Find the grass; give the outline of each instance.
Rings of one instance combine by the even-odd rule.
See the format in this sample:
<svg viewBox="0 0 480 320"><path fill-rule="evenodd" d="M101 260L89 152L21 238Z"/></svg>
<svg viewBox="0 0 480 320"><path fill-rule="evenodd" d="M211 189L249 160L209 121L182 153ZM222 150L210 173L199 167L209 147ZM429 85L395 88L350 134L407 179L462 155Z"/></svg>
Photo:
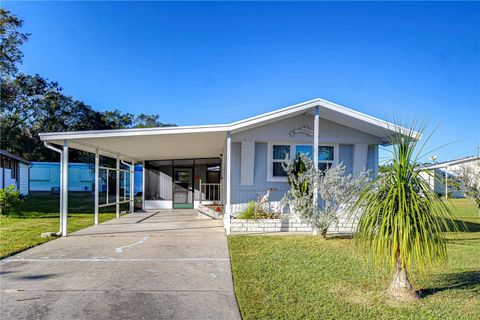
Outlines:
<svg viewBox="0 0 480 320"><path fill-rule="evenodd" d="M422 299L417 302L401 303L390 299L384 295L390 279L390 272L386 269L371 269L356 251L351 239L336 239L324 240L319 237L308 236L274 236L246 235L229 237L229 246L234 277L235 290L243 319L428 319L480 319L480 221L477 210L468 200L456 199L448 204L455 207L456 214L470 226L469 231L449 235L448 246L449 260L441 265L422 273L416 272L412 278L415 287L420 289Z"/></svg>
<svg viewBox="0 0 480 320"><path fill-rule="evenodd" d="M46 232L57 232L59 228L59 195L47 193L33 193L25 199L17 212L7 216L0 216L0 258L4 258L13 254L17 253L26 249L53 239L52 237L45 238L40 237L41 233ZM94 221L93 208L93 195L90 193L69 193L69 200L68 231L70 233L93 225ZM100 209L99 221L102 222L115 218L115 213L111 213L112 209L115 210L113 206ZM121 210L128 210L128 204L121 204Z"/></svg>

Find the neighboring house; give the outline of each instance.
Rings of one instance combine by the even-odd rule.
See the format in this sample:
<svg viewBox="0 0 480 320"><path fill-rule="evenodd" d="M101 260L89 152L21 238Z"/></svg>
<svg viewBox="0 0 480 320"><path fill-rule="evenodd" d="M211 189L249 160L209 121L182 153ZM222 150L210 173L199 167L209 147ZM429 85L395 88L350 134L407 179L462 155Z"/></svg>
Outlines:
<svg viewBox="0 0 480 320"><path fill-rule="evenodd" d="M318 154L318 167L324 168L341 163L355 176L365 168L372 170L375 175L378 170L378 155L379 145L388 145L390 136L396 132L410 132L393 124L322 99L316 99L229 124L175 127L126 129L95 131L46 133L39 134L42 141L62 146L65 153L70 148L81 150L130 162L144 164L143 204L145 209L174 208L196 208L201 201L220 201L225 207L226 217L240 210L250 201L255 199L269 188L275 188L270 197L273 207L277 205L289 187L282 163L286 157L293 159L297 153L302 152L311 155Z"/></svg>
<svg viewBox="0 0 480 320"><path fill-rule="evenodd" d="M32 162L32 165L30 169L30 191L50 192L53 190L57 190L60 186L60 164L57 162ZM68 184L69 186L68 190L75 192L89 192L93 191L94 185L94 165L86 163L70 163L69 165ZM142 169L142 165L137 165L134 170L140 173L135 176L135 192L138 192L142 190L142 177L141 173ZM100 185L100 190L105 191L106 187L104 183Z"/></svg>
<svg viewBox="0 0 480 320"><path fill-rule="evenodd" d="M466 166L471 170L480 173L480 156L471 156L427 165L421 169L425 172L421 174L429 184L432 189L439 195L444 196L447 192L447 196L455 198L461 198L465 196L461 189L461 181L459 181L458 174L462 167ZM460 185L454 185L455 181L460 183ZM445 180L448 183L445 185Z"/></svg>
<svg viewBox="0 0 480 320"><path fill-rule="evenodd" d="M30 190L35 191L50 192L53 190L58 190L60 183L60 164L57 162L32 162L32 165L30 169ZM93 166L86 163L70 163L69 166L68 183L69 187L68 190L77 192L81 191L85 192L94 190L92 188L94 179L93 170Z"/></svg>
<svg viewBox="0 0 480 320"><path fill-rule="evenodd" d="M11 154L5 150L0 150L0 165L1 169L0 184L3 190L10 185L14 185L15 189L20 191L21 194L25 196L29 194L29 172L30 162L27 160L19 156Z"/></svg>

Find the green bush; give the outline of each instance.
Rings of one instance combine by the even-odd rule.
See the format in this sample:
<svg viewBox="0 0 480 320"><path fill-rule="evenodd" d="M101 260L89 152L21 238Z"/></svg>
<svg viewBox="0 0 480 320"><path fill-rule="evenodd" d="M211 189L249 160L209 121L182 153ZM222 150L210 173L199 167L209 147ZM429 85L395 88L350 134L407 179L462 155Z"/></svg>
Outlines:
<svg viewBox="0 0 480 320"><path fill-rule="evenodd" d="M266 211L262 208L259 207L255 201L251 201L249 202L248 202L247 206L243 211L242 210L238 216L239 219L254 219L252 220L261 219L273 219L277 217L276 213Z"/></svg>
<svg viewBox="0 0 480 320"><path fill-rule="evenodd" d="M10 185L10 186L4 189L0 189L0 215L7 215L11 212L16 210L22 201L20 197L20 191L15 189L13 185Z"/></svg>

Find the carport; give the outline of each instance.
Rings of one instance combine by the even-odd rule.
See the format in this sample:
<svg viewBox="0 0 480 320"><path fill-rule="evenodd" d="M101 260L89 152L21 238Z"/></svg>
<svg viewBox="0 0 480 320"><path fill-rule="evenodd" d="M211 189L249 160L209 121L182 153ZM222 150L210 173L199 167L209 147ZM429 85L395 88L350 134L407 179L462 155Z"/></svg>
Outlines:
<svg viewBox="0 0 480 320"><path fill-rule="evenodd" d="M68 177L69 149L75 149L95 154L94 185L94 225L98 224L99 207L116 206L116 217L120 217L120 204L129 202L129 212L134 213L134 168L136 163L141 163L145 166L145 161L156 160L210 158L226 158L227 176L229 168L230 135L228 133L228 127L223 125L214 125L210 126L199 126L131 129L51 133L41 133L40 137L46 147L60 154L60 228L58 235L67 236L68 210ZM107 179L106 185L107 191L106 202L100 204L100 187L99 183L101 170L105 171ZM108 198L109 172L115 172L115 199ZM115 167L100 166L100 156L112 158L117 162ZM142 187L142 203L145 208L145 183ZM229 191L224 202L229 203ZM123 193L121 193L121 181L123 177ZM128 180L129 192L125 191ZM142 176L145 182L145 169ZM225 149L227 153L226 157L223 154ZM121 168L122 163L127 169Z"/></svg>

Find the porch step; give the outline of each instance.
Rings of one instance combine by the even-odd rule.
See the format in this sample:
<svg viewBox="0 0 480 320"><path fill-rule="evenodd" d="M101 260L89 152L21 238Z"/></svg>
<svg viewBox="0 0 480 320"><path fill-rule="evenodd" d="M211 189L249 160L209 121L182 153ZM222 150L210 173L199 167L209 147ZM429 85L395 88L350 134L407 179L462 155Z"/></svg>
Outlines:
<svg viewBox="0 0 480 320"><path fill-rule="evenodd" d="M222 212L217 212L206 206L199 204L198 209L198 213L200 217L207 217L213 219L222 219Z"/></svg>

